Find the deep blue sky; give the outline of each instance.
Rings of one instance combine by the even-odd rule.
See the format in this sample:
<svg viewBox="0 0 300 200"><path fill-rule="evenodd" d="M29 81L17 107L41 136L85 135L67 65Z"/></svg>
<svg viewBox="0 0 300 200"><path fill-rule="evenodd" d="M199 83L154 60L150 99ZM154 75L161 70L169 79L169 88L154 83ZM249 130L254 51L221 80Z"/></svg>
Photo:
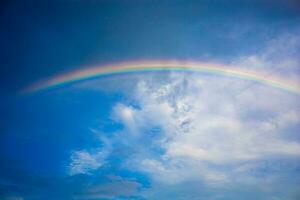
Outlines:
<svg viewBox="0 0 300 200"><path fill-rule="evenodd" d="M300 178L299 97L295 95L244 81L182 74L160 74L108 77L29 95L19 95L19 91L28 85L49 76L98 64L136 60L156 60L165 59L194 60L234 64L252 70L262 69L293 81L299 80L300 62L298 56L300 52L300 4L295 0L230 1L172 0L106 0L55 0L51 1L3 1L0 7L0 35L1 41L0 64L0 200L116 199L254 199L295 200L300 198L299 184Z"/></svg>
<svg viewBox="0 0 300 200"><path fill-rule="evenodd" d="M295 1L176 1L113 1L58 1L8 1L1 4L1 38L2 42L1 55L2 66L1 81L1 91L6 92L18 89L27 83L55 73L93 63L106 63L123 60L161 58L200 59L215 58L224 59L233 57L241 53L249 53L258 51L262 46L266 38L284 31L298 27L299 15L299 4ZM227 37L242 29L249 27L241 37Z"/></svg>

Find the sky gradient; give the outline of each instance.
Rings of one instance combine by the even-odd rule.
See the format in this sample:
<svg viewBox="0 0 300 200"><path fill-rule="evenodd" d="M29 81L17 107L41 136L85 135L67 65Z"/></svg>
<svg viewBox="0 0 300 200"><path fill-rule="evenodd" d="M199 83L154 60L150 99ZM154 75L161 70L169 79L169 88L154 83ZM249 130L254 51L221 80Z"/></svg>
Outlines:
<svg viewBox="0 0 300 200"><path fill-rule="evenodd" d="M300 97L298 93L300 85L300 4L295 0L228 1L132 0L87 0L53 1L3 1L0 8L1 67L0 80L0 200L123 200L127 199L148 200L253 200L296 200L300 198ZM164 66L167 70L140 70L144 68L152 69L167 62L186 64L192 69L203 63L212 63L218 66L219 73L212 73L212 64L205 70L180 70ZM263 83L275 79L293 86L295 92ZM140 68L133 73L108 73L98 76L107 66L111 66L110 70L128 71L134 67ZM250 72L260 79L242 77L241 72ZM37 85L42 86L34 89L29 93L22 93L23 89ZM225 66L240 74L230 76ZM51 87L54 82L58 87Z"/></svg>

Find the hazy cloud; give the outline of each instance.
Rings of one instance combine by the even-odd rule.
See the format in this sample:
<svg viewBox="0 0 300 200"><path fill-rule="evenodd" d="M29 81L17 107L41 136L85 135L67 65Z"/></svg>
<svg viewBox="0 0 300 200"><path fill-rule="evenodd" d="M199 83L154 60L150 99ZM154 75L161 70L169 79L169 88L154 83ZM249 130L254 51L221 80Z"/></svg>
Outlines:
<svg viewBox="0 0 300 200"><path fill-rule="evenodd" d="M83 174L88 174L92 171L97 169L103 165L104 165L105 161L105 159L107 156L107 152L99 151L98 151L95 153L90 153L84 150L80 151L76 151L72 153L71 158L71 163L69 167L69 173L70 175Z"/></svg>

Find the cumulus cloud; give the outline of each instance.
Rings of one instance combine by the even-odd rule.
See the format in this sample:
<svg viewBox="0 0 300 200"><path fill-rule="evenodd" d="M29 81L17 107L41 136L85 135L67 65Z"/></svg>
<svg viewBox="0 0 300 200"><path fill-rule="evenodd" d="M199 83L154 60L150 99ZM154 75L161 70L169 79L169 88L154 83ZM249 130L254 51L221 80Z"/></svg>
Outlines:
<svg viewBox="0 0 300 200"><path fill-rule="evenodd" d="M171 73L160 76L144 76L134 77L135 84L131 84L131 88L127 94L127 100L116 103L112 110L112 118L117 122L123 125L124 129L113 135L109 140L116 146L123 149L130 149L130 153L122 158L122 167L131 170L146 173L157 183L161 185L174 185L189 182L200 182L209 185L225 185L229 183L248 184L259 184L262 188L269 187L270 183L280 181L286 174L271 174L275 169L284 168L293 172L294 168L286 168L290 162L300 158L300 142L297 136L300 122L300 112L299 97L295 95L279 89L246 80L228 77L179 73ZM279 39L271 40L265 50L258 54L243 56L232 61L233 65L241 68L266 72L271 76L284 76L294 81L298 81L299 59L294 55L300 43L296 36L286 35ZM107 154L103 155L101 151L93 154L85 152L81 155L75 153L72 159L73 173L87 173L102 166ZM259 173L265 169L269 176L264 178ZM290 50L286 50L285 41L288 42ZM282 168L282 163L287 164Z"/></svg>
<svg viewBox="0 0 300 200"><path fill-rule="evenodd" d="M299 125L298 98L284 92L261 85L249 88L249 82L227 78L195 76L185 76L181 74L173 74L167 82L148 81L143 80L139 82L134 98L138 104L137 108L118 104L115 110L115 115L118 115L125 127L135 127L126 130L133 130L137 133L145 135L151 126L157 126L161 128L160 139L150 141L164 150L162 154L151 157L145 157L145 155L137 155L132 165L143 171L152 175L155 180L172 183L197 178L209 182L219 182L230 181L238 172L224 170L223 166L233 166L239 168L247 163L279 156L288 157L300 157L300 143L296 141L290 141L284 138L286 128ZM246 87L247 91L241 94L240 91Z"/></svg>

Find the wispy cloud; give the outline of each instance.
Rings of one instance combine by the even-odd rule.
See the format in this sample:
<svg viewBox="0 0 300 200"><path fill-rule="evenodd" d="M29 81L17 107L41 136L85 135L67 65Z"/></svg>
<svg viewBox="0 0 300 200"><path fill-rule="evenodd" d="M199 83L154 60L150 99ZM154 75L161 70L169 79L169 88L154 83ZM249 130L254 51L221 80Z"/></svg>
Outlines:
<svg viewBox="0 0 300 200"><path fill-rule="evenodd" d="M90 153L85 150L80 150L82 151L74 151L71 156L71 163L69 167L69 173L70 175L83 174L88 174L92 171L97 169L104 165L106 157L107 157L107 152L102 151L98 151L94 153Z"/></svg>
<svg viewBox="0 0 300 200"><path fill-rule="evenodd" d="M74 199L86 200L89 199L114 199L120 197L132 197L136 195L138 190L141 186L139 183L134 180L128 180L123 178L119 176L110 176L109 179L110 181L105 183L99 184L94 185L90 187L82 194L78 194L74 196Z"/></svg>
<svg viewBox="0 0 300 200"><path fill-rule="evenodd" d="M24 200L24 198L23 197L15 196L10 196L12 197L7 197L3 199L5 200Z"/></svg>

